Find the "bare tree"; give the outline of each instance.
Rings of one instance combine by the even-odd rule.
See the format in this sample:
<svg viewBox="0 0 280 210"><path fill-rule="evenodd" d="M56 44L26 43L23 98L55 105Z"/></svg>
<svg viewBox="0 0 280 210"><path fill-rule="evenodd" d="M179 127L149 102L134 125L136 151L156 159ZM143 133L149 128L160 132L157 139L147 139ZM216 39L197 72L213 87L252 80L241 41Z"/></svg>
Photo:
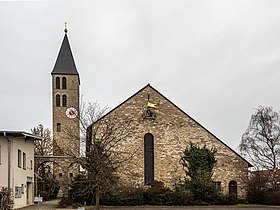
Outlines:
<svg viewBox="0 0 280 210"><path fill-rule="evenodd" d="M32 129L31 130L32 134L36 135L37 136L43 137L43 140L41 141L36 141L34 142L35 146L34 154L37 155L43 156L47 156L52 155L53 148L52 144L51 133L49 129L44 127L42 124L40 124Z"/></svg>
<svg viewBox="0 0 280 210"><path fill-rule="evenodd" d="M78 163L85 172L84 174L86 178L83 178L83 182L86 182L81 192L86 195L90 194L93 196L91 201L95 201L96 209L99 209L100 194L108 190L112 190L112 187L116 185L118 179L117 170L121 163L130 159L133 154L131 151L121 151L117 148L120 148L122 141L130 135L131 125L132 120L127 117L119 117L120 115L115 111L110 112L106 115L109 109L107 108L102 108L96 103L82 103L80 114L78 118L80 122L80 137L75 137L71 131L71 126L65 129L65 135L71 138L79 138L81 143L82 153L83 155L77 157L71 150L64 152L73 158L73 162Z"/></svg>
<svg viewBox="0 0 280 210"><path fill-rule="evenodd" d="M277 184L276 173L279 168L280 164L280 118L278 112L274 111L272 107L263 107L261 105L251 117L249 125L246 131L242 136L241 142L239 146L239 149L242 155L255 165L259 169L265 169L271 171L272 179L272 186L275 191Z"/></svg>
<svg viewBox="0 0 280 210"><path fill-rule="evenodd" d="M34 153L35 155L34 170L36 178L36 187L35 191L36 195L39 194L45 198L46 199L55 197L58 190L57 185L57 181L54 179L53 174L52 165L53 167L53 160L49 158L52 154L53 150L53 146L52 142L51 133L49 129L44 127L41 123L37 126L30 130L35 135L42 137L42 141L34 141Z"/></svg>

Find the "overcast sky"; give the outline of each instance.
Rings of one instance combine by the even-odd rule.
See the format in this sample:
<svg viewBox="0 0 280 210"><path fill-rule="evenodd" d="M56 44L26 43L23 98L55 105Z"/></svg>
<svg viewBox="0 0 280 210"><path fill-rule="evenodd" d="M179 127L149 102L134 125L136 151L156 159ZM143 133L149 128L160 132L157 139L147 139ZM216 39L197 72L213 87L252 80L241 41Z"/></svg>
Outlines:
<svg viewBox="0 0 280 210"><path fill-rule="evenodd" d="M0 130L28 130L41 123L46 127L51 128L51 73L64 36L64 22L68 22L68 36L81 81L81 93L86 101L98 101L101 106L115 107L149 83L173 102L232 148L236 149L247 126L251 115L259 105L271 106L276 110L280 110L280 0L274 0L120 0L58 1L0 1L0 65L1 71L0 94Z"/></svg>

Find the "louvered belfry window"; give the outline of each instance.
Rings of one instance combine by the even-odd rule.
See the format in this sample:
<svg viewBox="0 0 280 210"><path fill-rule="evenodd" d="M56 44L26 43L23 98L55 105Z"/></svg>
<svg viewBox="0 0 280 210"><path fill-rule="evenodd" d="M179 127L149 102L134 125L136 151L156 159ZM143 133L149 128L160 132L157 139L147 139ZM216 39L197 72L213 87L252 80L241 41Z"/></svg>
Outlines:
<svg viewBox="0 0 280 210"><path fill-rule="evenodd" d="M67 86L66 77L63 77L62 80L62 89L67 89Z"/></svg>
<svg viewBox="0 0 280 210"><path fill-rule="evenodd" d="M153 183L154 181L154 137L151 133L147 133L144 137L144 181L146 185L149 185Z"/></svg>
<svg viewBox="0 0 280 210"><path fill-rule="evenodd" d="M60 78L58 77L56 77L56 89L60 89Z"/></svg>

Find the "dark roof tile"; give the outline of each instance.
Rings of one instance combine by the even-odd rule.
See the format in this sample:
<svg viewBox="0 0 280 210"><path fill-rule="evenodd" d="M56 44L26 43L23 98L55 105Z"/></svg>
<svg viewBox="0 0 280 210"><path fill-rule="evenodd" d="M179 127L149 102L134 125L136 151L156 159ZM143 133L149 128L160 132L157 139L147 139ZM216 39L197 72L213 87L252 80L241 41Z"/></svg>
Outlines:
<svg viewBox="0 0 280 210"><path fill-rule="evenodd" d="M59 52L54 68L51 74L57 74L74 75L78 75L78 71L77 71L73 56L71 50L67 35L66 32Z"/></svg>

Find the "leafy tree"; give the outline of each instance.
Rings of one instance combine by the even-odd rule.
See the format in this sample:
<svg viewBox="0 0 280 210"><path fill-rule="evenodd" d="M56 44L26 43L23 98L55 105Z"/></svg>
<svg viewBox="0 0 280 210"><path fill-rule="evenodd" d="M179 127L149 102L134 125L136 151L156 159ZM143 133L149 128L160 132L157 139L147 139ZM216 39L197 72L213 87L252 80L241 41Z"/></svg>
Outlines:
<svg viewBox="0 0 280 210"><path fill-rule="evenodd" d="M13 203L12 199L11 198L11 194L9 189L8 191L8 188L3 187L1 188L0 189L0 209L7 210L11 209L11 207Z"/></svg>
<svg viewBox="0 0 280 210"><path fill-rule="evenodd" d="M189 189L192 193L194 198L197 202L207 202L211 201L212 196L214 196L216 191L212 180L212 172L215 162L216 164L215 156L216 150L214 149L210 150L205 146L201 148L193 143L190 143L190 146L187 147L183 154L182 159L182 165L184 166L186 175L186 184Z"/></svg>
<svg viewBox="0 0 280 210"><path fill-rule="evenodd" d="M55 198L58 191L58 184L57 180L54 179L52 167L52 163L53 161L46 157L48 157L52 155L52 143L51 134L50 130L46 128L41 124L40 124L32 129L31 130L32 134L43 137L41 141L35 141L34 144L34 151L35 157L34 170L36 178L36 186L35 193L36 195L40 195L44 197L44 199Z"/></svg>
<svg viewBox="0 0 280 210"><path fill-rule="evenodd" d="M264 169L268 170L272 172L272 180L271 184L274 191L277 187L277 176L276 172L280 165L280 118L278 112L274 111L272 107L264 107L260 106L251 117L249 125L247 129L243 135L242 134L242 139L240 144L239 149L242 155L255 165L259 169Z"/></svg>

